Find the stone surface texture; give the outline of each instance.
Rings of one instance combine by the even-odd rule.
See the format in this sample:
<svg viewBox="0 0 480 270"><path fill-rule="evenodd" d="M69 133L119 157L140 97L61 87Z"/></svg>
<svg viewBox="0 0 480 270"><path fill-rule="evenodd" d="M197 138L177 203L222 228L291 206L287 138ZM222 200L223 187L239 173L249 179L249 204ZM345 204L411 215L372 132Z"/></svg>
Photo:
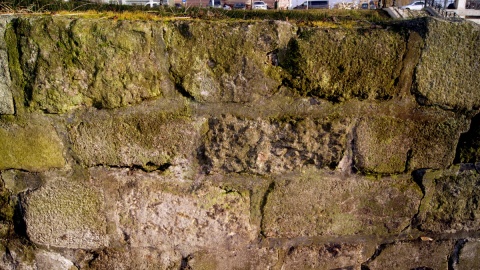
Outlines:
<svg viewBox="0 0 480 270"><path fill-rule="evenodd" d="M480 209L479 76L479 27L463 22L447 22L431 18L353 25L285 21L172 19L139 20L68 14L20 15L0 15L0 269L260 269L479 269Z"/></svg>

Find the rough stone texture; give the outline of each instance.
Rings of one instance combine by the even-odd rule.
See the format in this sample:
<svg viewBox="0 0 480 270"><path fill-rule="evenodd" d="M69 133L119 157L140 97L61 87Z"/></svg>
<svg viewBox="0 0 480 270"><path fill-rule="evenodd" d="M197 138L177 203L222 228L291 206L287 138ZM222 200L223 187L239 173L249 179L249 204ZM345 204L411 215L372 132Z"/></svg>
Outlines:
<svg viewBox="0 0 480 270"><path fill-rule="evenodd" d="M480 106L480 77L478 76L480 53L478 49L480 45L480 26L470 23L458 23L454 24L438 20L432 19L428 21L427 35L425 40L425 44L416 73L416 93L420 102L427 104L433 104L448 108L466 110L478 109Z"/></svg>
<svg viewBox="0 0 480 270"><path fill-rule="evenodd" d="M455 157L455 148L461 132L466 129L465 121L443 113L439 112L439 116L434 118L430 117L423 119L405 119L386 116L372 116L361 119L355 130L355 148L354 153L355 167L360 170L365 172L386 173L399 173L422 168L444 168L451 164Z"/></svg>
<svg viewBox="0 0 480 270"><path fill-rule="evenodd" d="M476 241L468 241L461 249L458 256L458 261L455 266L458 270L480 269L480 256L479 258L480 250L480 242Z"/></svg>
<svg viewBox="0 0 480 270"><path fill-rule="evenodd" d="M37 190L25 194L23 199L22 205L27 233L30 240L36 244L54 247L65 248L73 248L94 249L107 245L106 224L103 207L104 203L100 193L91 187L83 183L76 182L71 176L68 178L56 175L46 174L45 176L48 180L47 184Z"/></svg>
<svg viewBox="0 0 480 270"><path fill-rule="evenodd" d="M9 169L18 169L32 171L44 171L53 168L63 167L66 164L63 156L63 145L58 136L54 128L50 122L42 118L29 119L30 123L27 125L23 124L11 123L0 120L0 157L0 170Z"/></svg>
<svg viewBox="0 0 480 270"><path fill-rule="evenodd" d="M266 237L285 237L331 235L385 235L399 233L410 224L411 219L417 211L422 195L418 186L409 177L403 177L372 179L363 177L335 175L314 170L306 170L303 174L278 177L267 193L263 212L262 231Z"/></svg>
<svg viewBox="0 0 480 270"><path fill-rule="evenodd" d="M145 99L159 96L173 89L173 83L168 74L168 66L165 57L165 46L162 40L162 24L152 25L152 22L128 21L120 21L114 22L102 19L82 20L70 19L63 17L38 17L29 19L21 19L17 24L18 41L22 67L25 77L27 98L30 107L53 113L61 113L80 106L94 106L98 108L114 108L140 102Z"/></svg>
<svg viewBox="0 0 480 270"><path fill-rule="evenodd" d="M76 270L77 268L73 263L73 262L56 253L44 251L41 251L37 253L35 258L36 264L37 269L48 269L69 270Z"/></svg>
<svg viewBox="0 0 480 270"><path fill-rule="evenodd" d="M149 106L138 109L133 107L115 111L100 111L93 109L82 115L69 127L69 134L73 145L73 149L82 163L88 166L100 165L123 166L137 166L142 167L146 170L155 170L162 166L187 162L191 162L199 143L200 130L206 122L204 118L192 119L185 116L184 108L172 111L163 111L154 104Z"/></svg>
<svg viewBox="0 0 480 270"><path fill-rule="evenodd" d="M448 269L448 259L450 254L453 249L455 242L453 241L420 241L416 242L398 242L393 244L389 244L381 250L380 254L370 262L366 264L370 270L391 269Z"/></svg>
<svg viewBox="0 0 480 270"><path fill-rule="evenodd" d="M259 119L253 120L236 118L230 115L220 118L213 118L209 120L209 130L205 147L205 155L210 166L209 171L239 172L250 172L262 174L289 171L311 165L320 168L328 167L335 168L343 157L347 141L347 134L349 127L349 119L297 119L276 120L268 121Z"/></svg>
<svg viewBox="0 0 480 270"><path fill-rule="evenodd" d="M92 176L92 181L103 191L109 229L114 241L125 244L133 248L156 248L162 250L179 252L185 255L206 248L213 250L227 250L231 247L240 247L245 246L258 235L258 229L251 225L249 221L250 213L250 201L248 193L236 192L205 184L195 189L191 188L191 183L178 181L176 177L168 172L164 174L157 172L148 174L140 171L132 171L128 169L116 169L92 168L90 172Z"/></svg>
<svg viewBox="0 0 480 270"><path fill-rule="evenodd" d="M224 22L209 24L194 22L173 22L166 30L165 39L170 57L171 70L177 84L193 98L200 102L246 102L253 101L273 95L277 91L282 81L280 76L281 70L278 64L276 53L279 49L285 47L289 39L295 35L296 27L286 22L248 23L240 23L236 22L232 24Z"/></svg>
<svg viewBox="0 0 480 270"><path fill-rule="evenodd" d="M290 72L292 76L290 80L293 88L300 93L312 95L335 101L343 101L351 98L368 99L387 99L397 95L396 80L400 75L403 56L406 50L405 37L398 33L382 30L370 31L339 29L302 28L297 39L291 39L284 55L279 58L281 66Z"/></svg>
<svg viewBox="0 0 480 270"><path fill-rule="evenodd" d="M15 114L14 107L13 98L11 90L11 82L10 73L8 65L7 46L4 38L0 38L0 114ZM0 36L3 37L8 23L12 20L12 17L6 16L2 16L0 19Z"/></svg>
<svg viewBox="0 0 480 270"><path fill-rule="evenodd" d="M419 220L421 229L426 231L437 232L478 231L480 228L480 209L478 202L480 199L480 177L473 164L462 166L454 166L448 170L440 171L427 171L423 177L423 184L425 188L425 197L422 201L419 214Z"/></svg>
<svg viewBox="0 0 480 270"><path fill-rule="evenodd" d="M288 249L284 260L283 269L360 269L362 263L366 261L370 255L374 252L374 248L367 244L360 244L331 243L317 246L295 247Z"/></svg>
<svg viewBox="0 0 480 270"><path fill-rule="evenodd" d="M83 15L23 16L7 25L5 16L0 23L0 62L8 66L11 80L9 88L15 103L15 115L0 115L0 269L383 269L436 269L477 268L479 225L478 129L477 92L478 78L472 76L479 52L466 51L458 60L440 55L451 51L453 40L464 41L465 48L478 45L478 31L471 25L424 19L349 27L325 28L278 21L173 20L151 21L87 18ZM455 82L440 67L454 63ZM442 93L450 86L464 89Z"/></svg>

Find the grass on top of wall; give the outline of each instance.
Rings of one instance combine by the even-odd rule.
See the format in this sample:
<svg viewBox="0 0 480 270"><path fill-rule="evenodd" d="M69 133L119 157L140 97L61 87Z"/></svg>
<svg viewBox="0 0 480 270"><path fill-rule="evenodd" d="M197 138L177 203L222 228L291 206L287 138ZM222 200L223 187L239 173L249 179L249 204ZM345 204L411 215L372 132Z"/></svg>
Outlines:
<svg viewBox="0 0 480 270"><path fill-rule="evenodd" d="M390 18L383 10L282 10L229 10L209 8L191 7L186 7L178 8L166 6L151 8L140 6L101 4L88 1L79 1L71 0L67 2L60 0L55 1L47 0L12 0L12 1L0 1L0 13L18 13L22 14L41 13L54 13L63 14L80 13L87 17L110 17L119 19L140 20L160 20L175 17L184 17L196 19L213 20L226 20L230 19L241 20L282 20L316 25L312 22L344 23L346 22L359 21L377 23L390 20Z"/></svg>

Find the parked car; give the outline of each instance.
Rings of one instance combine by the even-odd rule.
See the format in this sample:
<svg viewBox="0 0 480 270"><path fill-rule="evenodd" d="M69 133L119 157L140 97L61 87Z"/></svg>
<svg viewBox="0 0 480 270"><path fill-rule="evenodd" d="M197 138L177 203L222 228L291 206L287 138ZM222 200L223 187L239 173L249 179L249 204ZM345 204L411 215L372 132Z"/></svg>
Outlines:
<svg viewBox="0 0 480 270"><path fill-rule="evenodd" d="M244 3L236 3L233 5L233 9L240 9L245 10L246 8L246 4Z"/></svg>
<svg viewBox="0 0 480 270"><path fill-rule="evenodd" d="M329 9L329 1L327 0L312 0L314 1L309 0L307 1L306 1L302 4L295 7L293 8L296 9Z"/></svg>
<svg viewBox="0 0 480 270"><path fill-rule="evenodd" d="M403 6L399 9L414 10L422 10L424 8L425 4L425 2L421 1L416 1L409 4L410 5Z"/></svg>
<svg viewBox="0 0 480 270"><path fill-rule="evenodd" d="M145 6L146 7L152 8L157 7L161 6L160 5L160 2L148 2L150 3L146 3Z"/></svg>
<svg viewBox="0 0 480 270"><path fill-rule="evenodd" d="M267 6L265 2L261 1L254 1L252 7L252 9L256 9L267 10Z"/></svg>
<svg viewBox="0 0 480 270"><path fill-rule="evenodd" d="M368 9L369 7L368 3L362 3L361 5L361 9Z"/></svg>

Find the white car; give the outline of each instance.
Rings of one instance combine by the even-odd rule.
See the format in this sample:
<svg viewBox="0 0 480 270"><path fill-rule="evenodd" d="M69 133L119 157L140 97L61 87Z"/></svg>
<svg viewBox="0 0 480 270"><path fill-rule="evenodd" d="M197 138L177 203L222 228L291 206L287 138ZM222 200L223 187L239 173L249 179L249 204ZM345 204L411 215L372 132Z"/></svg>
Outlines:
<svg viewBox="0 0 480 270"><path fill-rule="evenodd" d="M422 10L424 8L425 4L425 2L421 1L416 1L409 4L410 5L403 6L399 9L416 10Z"/></svg>
<svg viewBox="0 0 480 270"><path fill-rule="evenodd" d="M252 7L253 10L258 9L267 10L267 6L265 2L261 1L254 1Z"/></svg>

